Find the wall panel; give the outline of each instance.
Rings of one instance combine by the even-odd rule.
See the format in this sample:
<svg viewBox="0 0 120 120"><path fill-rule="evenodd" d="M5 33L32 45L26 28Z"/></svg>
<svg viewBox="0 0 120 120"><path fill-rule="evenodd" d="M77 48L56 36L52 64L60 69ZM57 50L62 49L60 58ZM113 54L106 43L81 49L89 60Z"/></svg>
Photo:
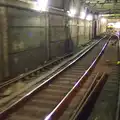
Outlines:
<svg viewBox="0 0 120 120"><path fill-rule="evenodd" d="M66 39L67 41L67 38L65 26L65 19L64 15L59 15L49 14L49 33L50 37L49 35L50 53L50 58L54 58L58 56L63 56L65 53L66 55L65 50L65 44L64 46Z"/></svg>
<svg viewBox="0 0 120 120"><path fill-rule="evenodd" d="M10 76L14 76L25 72L25 71L34 69L42 64L46 61L58 57L62 56L75 50L80 46L83 44L87 43L89 41L92 27L88 21L77 19L79 18L71 18L67 16L65 16L64 12L59 12L55 11L54 13L40 13L38 12L19 9L13 8L7 8L7 13L6 13L8 21L8 45L9 53L8 51L9 68ZM54 0L52 5L56 7L62 8L63 2L65 1L60 1L56 3L56 1Z"/></svg>
<svg viewBox="0 0 120 120"><path fill-rule="evenodd" d="M47 19L45 14L39 14L36 12L32 12L24 10L20 10L16 9L8 8L8 34L9 42L8 40L9 50L9 67L10 75L14 76L15 75L23 72L27 69L29 70L35 68L41 64L41 62L45 61L47 58L47 42L46 31L47 25L46 23Z"/></svg>

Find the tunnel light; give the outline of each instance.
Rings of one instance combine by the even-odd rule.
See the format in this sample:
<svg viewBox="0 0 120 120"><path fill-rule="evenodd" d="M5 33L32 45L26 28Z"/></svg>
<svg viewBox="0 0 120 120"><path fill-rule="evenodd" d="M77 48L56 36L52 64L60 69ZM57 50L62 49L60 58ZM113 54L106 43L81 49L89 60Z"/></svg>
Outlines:
<svg viewBox="0 0 120 120"><path fill-rule="evenodd" d="M86 20L90 21L94 18L93 17L90 13L88 16L87 14Z"/></svg>
<svg viewBox="0 0 120 120"><path fill-rule="evenodd" d="M108 26L115 26L115 24L113 23L108 23Z"/></svg>
<svg viewBox="0 0 120 120"><path fill-rule="evenodd" d="M34 9L38 11L47 11L48 4L48 0L37 0L37 1L34 6Z"/></svg>
<svg viewBox="0 0 120 120"><path fill-rule="evenodd" d="M98 17L101 18L102 16L103 15L99 14Z"/></svg>
<svg viewBox="0 0 120 120"><path fill-rule="evenodd" d="M86 13L82 11L80 14L80 18L83 19L85 19L86 15Z"/></svg>
<svg viewBox="0 0 120 120"><path fill-rule="evenodd" d="M48 0L39 0L37 1L41 11L46 11L48 6Z"/></svg>
<svg viewBox="0 0 120 120"><path fill-rule="evenodd" d="M105 18L101 18L101 22L104 23L108 22L107 21L107 19Z"/></svg>
<svg viewBox="0 0 120 120"><path fill-rule="evenodd" d="M74 17L76 13L76 9L72 8L71 8L69 12L68 10L68 14L70 17Z"/></svg>
<svg viewBox="0 0 120 120"><path fill-rule="evenodd" d="M116 28L120 28L120 22L116 22L118 23L115 23L114 27Z"/></svg>
<svg viewBox="0 0 120 120"><path fill-rule="evenodd" d="M40 8L37 2L36 2L32 5L34 5L33 8L34 10L39 11L40 11Z"/></svg>

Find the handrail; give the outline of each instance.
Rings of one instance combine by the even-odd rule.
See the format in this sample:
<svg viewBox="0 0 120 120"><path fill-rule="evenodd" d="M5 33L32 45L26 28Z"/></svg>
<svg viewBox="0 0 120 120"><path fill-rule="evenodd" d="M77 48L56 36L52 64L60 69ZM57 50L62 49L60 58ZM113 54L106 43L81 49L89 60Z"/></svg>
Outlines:
<svg viewBox="0 0 120 120"><path fill-rule="evenodd" d="M90 66L85 72L82 76L74 86L67 94L61 101L54 109L48 116L46 116L44 120L54 120L55 119L56 120L58 116L59 118L61 114L61 110L64 110L61 108L65 108L63 107L68 106L69 102L68 102L73 94L75 94L75 92L81 84L82 81L87 77L88 77L88 75L95 66L100 58L104 52L108 44L111 37L111 35L108 40L103 47L99 54Z"/></svg>

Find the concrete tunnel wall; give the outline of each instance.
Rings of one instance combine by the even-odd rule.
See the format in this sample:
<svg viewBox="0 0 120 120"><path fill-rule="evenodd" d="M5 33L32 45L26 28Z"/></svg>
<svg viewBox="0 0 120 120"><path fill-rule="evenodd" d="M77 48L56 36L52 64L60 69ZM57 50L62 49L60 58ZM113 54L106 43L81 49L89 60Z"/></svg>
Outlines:
<svg viewBox="0 0 120 120"><path fill-rule="evenodd" d="M4 11L0 11L1 13L1 23L6 22L5 26L1 26L1 34L4 38L1 38L1 61L1 79L3 79L8 76L12 77L25 72L26 71L31 70L36 68L42 64L46 61L51 59L55 59L57 57L62 56L67 53L69 53L75 50L82 44L84 44L88 42L93 36L93 26L92 28L93 23L86 20L82 20L77 18L70 18L64 14L64 12L59 13L55 12L51 13L41 13L33 11L29 11L20 9L12 8L7 8L1 7ZM71 46L67 46L67 41L70 40L71 42Z"/></svg>

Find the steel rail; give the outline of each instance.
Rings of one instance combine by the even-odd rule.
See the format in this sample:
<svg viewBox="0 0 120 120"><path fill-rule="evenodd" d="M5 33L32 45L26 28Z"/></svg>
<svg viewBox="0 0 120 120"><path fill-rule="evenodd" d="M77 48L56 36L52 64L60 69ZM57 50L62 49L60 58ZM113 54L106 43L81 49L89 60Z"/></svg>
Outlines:
<svg viewBox="0 0 120 120"><path fill-rule="evenodd" d="M37 68L37 69L32 70L26 73L24 73L14 78L4 82L0 83L0 89L7 86L12 83L17 82L19 80L31 75L34 73L38 72L36 71L41 71L41 70L46 68L60 61L61 60L66 58L72 55L74 53L69 53L71 54L68 54L62 57L60 57L53 61L42 66Z"/></svg>
<svg viewBox="0 0 120 120"><path fill-rule="evenodd" d="M105 50L110 40L111 36L110 36L108 40L105 44L100 52L93 62L90 66L84 73L82 76L74 86L67 94L61 101L53 110L49 115L45 117L45 120L55 120L59 118L63 112L64 108L66 108L75 94L77 92L78 88L82 83L88 76L94 68L96 65L98 61L101 57Z"/></svg>
<svg viewBox="0 0 120 120"><path fill-rule="evenodd" d="M93 81L85 94L81 101L78 105L76 109L74 111L70 118L70 120L75 120L78 115L79 115L81 106L82 106L88 97L91 92L94 88L97 83L101 78L103 75L103 73L101 74L98 72L93 80Z"/></svg>
<svg viewBox="0 0 120 120"><path fill-rule="evenodd" d="M90 91L88 95L86 95L82 102L79 104L77 108L75 113L74 113L70 119L71 120L77 120L78 116L79 118L79 120L82 120L83 116L84 118L84 113L86 113L87 109L89 106L90 104L91 106L91 101L96 99L98 95L104 84L108 77L108 74L104 73L102 75L96 84L94 84L94 86L91 91ZM98 94L95 93L98 92ZM86 115L85 117L87 117Z"/></svg>
<svg viewBox="0 0 120 120"><path fill-rule="evenodd" d="M42 89L45 85L49 84L53 79L54 78L60 74L62 72L68 68L75 63L80 59L83 57L91 50L102 40L107 36L105 36L98 41L92 46L88 49L78 56L67 65L61 69L56 73L53 75L48 79L41 84L36 87L36 88L32 90L24 96L19 99L19 100L15 102L7 108L1 112L0 113L0 119L2 119L6 118L9 113L11 113L11 111L16 110L14 109L18 107L26 101L38 91Z"/></svg>
<svg viewBox="0 0 120 120"><path fill-rule="evenodd" d="M29 72L25 73L22 74L14 78L9 80L2 83L0 83L0 89L5 88L3 87L9 86L9 85L18 81L25 78L26 77L32 75L32 74L42 70L43 69L44 69L60 61L61 60L66 58L72 55L74 53L69 53L71 54L68 54L62 57L60 57L57 59L51 62L46 64L41 67L39 67ZM74 56L76 57L80 54L81 54L87 49L92 46L87 46L86 48L82 50L78 53L76 53L78 54ZM93 43L92 45L94 45ZM74 58L73 57L73 59L74 59ZM65 62L65 64L66 64L66 63ZM24 81L24 80L23 79L23 81Z"/></svg>
<svg viewBox="0 0 120 120"><path fill-rule="evenodd" d="M60 57L57 59L49 63L44 65L45 66L39 67L38 68L26 73L24 73L14 78L2 83L0 83L0 89L1 89L10 85L11 84L16 82L22 79L23 79L28 76L31 76L32 74L42 70L42 69L46 69L45 68L50 66L53 64L54 64L59 61L68 57L72 55L74 53L69 53L71 54L68 54L62 57ZM92 46L87 46L87 47L79 52L75 57L76 57L81 54L85 51L85 50L90 49L88 48ZM103 39L107 36L105 36L101 39ZM91 45L94 46L95 42L94 44ZM71 59L72 60L75 58Z"/></svg>

